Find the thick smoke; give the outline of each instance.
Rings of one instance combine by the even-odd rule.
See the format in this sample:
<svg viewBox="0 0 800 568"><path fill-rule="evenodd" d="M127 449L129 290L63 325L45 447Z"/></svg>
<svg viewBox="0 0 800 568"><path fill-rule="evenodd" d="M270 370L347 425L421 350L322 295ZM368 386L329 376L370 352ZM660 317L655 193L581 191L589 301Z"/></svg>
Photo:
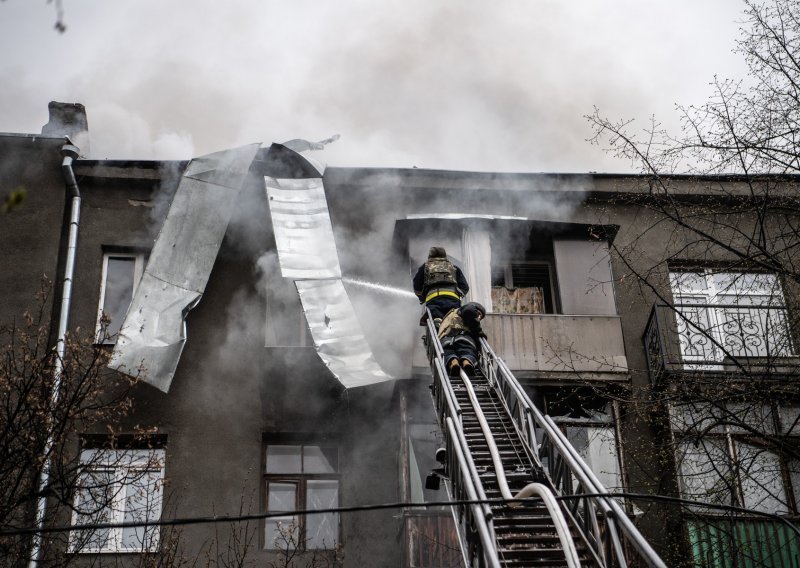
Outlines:
<svg viewBox="0 0 800 568"><path fill-rule="evenodd" d="M0 63L0 130L33 133L46 121L46 104L53 99L81 102L92 110L93 152L97 158L188 158L255 140L300 138L316 139L337 131L343 138L326 152L328 163L358 166L411 166L493 171L621 171L630 167L584 142L591 132L582 117L596 105L612 116L646 119L653 113L669 123L675 101L691 104L706 100L712 76L742 76L739 58L730 54L742 5L728 0L700 2L684 0L656 5L611 1L487 4L414 0L375 3L353 0L324 4L307 1L228 4L214 1L74 3L65 6L66 34L54 33L51 2L0 1L0 30L8 46Z"/></svg>

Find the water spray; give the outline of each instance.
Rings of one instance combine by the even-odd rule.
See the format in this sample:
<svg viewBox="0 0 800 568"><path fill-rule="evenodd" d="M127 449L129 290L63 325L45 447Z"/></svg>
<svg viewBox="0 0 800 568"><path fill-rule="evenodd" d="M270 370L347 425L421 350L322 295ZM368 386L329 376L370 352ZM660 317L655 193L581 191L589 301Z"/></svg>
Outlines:
<svg viewBox="0 0 800 568"><path fill-rule="evenodd" d="M378 283L370 282L359 279L342 277L343 282L370 289L376 292L392 295L412 298L417 299L416 295L410 291L399 288Z"/></svg>

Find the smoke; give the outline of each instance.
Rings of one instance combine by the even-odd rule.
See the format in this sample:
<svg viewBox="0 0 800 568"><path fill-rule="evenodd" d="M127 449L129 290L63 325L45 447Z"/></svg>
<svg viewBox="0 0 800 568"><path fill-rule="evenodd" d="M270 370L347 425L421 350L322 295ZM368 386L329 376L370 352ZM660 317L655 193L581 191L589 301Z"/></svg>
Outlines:
<svg viewBox="0 0 800 568"><path fill-rule="evenodd" d="M181 131L164 128L154 128L148 117L117 104L105 102L87 108L91 126L90 132L94 157L100 159L112 157L134 157L138 159L183 160L189 159L195 155L193 136L189 130Z"/></svg>
<svg viewBox="0 0 800 568"><path fill-rule="evenodd" d="M381 2L380 6L360 0L321 4L307 1L226 4L209 0L166 2L120 0L108 5L65 5L66 34L53 33L51 4L19 1L0 2L0 31L10 48L0 64L0 130L36 133L45 121L48 100L80 101L89 109L94 155L99 158L186 158L258 140L318 139L337 131L343 138L325 151L328 163L359 166L429 167L492 171L615 171L630 167L586 143L590 131L582 117L596 105L612 116L646 118L653 113L669 122L675 101L689 104L705 101L711 77L744 75L738 58L730 54L741 4L724 0L701 2L683 0L650 7L625 1L535 2L498 5L417 0ZM170 156L154 154L162 144Z"/></svg>

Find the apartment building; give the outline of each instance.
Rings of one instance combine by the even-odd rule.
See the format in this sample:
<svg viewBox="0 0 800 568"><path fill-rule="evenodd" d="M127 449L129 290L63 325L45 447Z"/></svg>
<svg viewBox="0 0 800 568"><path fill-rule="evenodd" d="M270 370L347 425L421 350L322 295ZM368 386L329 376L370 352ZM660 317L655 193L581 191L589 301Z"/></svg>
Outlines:
<svg viewBox="0 0 800 568"><path fill-rule="evenodd" d="M607 174L520 174L429 170L323 167L324 155L299 141L255 144L181 162L101 160L83 156L77 140L87 138L82 106L53 104L46 134L0 134L0 190L24 192L23 202L1 216L0 315L4 324L35 307L42 274L54 282L44 307L50 323L48 344L55 347L65 313L69 330L88 330L116 372L139 377L130 394L134 406L112 424L78 425L67 447L77 468L69 501L48 499L43 527L172 519L194 520L177 526L115 527L44 533L38 547L28 533L5 536L34 551L43 567L66 557L82 566L207 560L218 566L239 556L259 565L437 567L462 565L457 511L443 504L427 508L398 504L448 501L448 491L425 486L445 437L431 397L432 372L418 321L423 311L411 293L411 277L431 246L443 246L471 283L468 299L487 306L487 340L539 410L550 417L609 492L685 498L693 504L620 496L627 515L670 565L727 566L735 555L781 566L795 566L800 547L791 527L761 511L792 520L798 513L800 490L795 338L795 211L747 209L748 179L674 177L660 196L649 177ZM731 234L751 238L759 229L772 233L745 259ZM764 188L792 186L794 179L763 180ZM302 509L327 509L325 514L297 515ZM35 528L35 497L26 523ZM777 201L794 197L773 188Z"/></svg>

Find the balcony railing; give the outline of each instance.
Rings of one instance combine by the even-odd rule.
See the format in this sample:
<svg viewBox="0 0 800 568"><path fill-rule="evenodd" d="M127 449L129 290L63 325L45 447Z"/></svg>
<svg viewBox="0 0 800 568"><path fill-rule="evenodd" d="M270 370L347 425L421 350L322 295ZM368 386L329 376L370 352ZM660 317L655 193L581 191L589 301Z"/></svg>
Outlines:
<svg viewBox="0 0 800 568"><path fill-rule="evenodd" d="M590 378L611 381L622 381L627 379L628 367L620 317L601 315L519 314L504 314L488 313L482 324L497 355L501 357L517 378L523 380L544 375L559 380ZM429 373L426 358L420 342L415 342L414 367L425 373Z"/></svg>
<svg viewBox="0 0 800 568"><path fill-rule="evenodd" d="M664 373L705 371L731 373L745 372L787 374L800 370L800 360L796 356L788 312L784 306L723 305L717 304L684 304L666 305L660 304L653 307L643 337L651 379L655 379Z"/></svg>
<svg viewBox="0 0 800 568"><path fill-rule="evenodd" d="M608 378L623 379L628 371L621 324L619 316L584 315L517 314L488 314L483 323L495 352L502 358L519 379L537 373L561 374L567 376L574 373L603 375Z"/></svg>

